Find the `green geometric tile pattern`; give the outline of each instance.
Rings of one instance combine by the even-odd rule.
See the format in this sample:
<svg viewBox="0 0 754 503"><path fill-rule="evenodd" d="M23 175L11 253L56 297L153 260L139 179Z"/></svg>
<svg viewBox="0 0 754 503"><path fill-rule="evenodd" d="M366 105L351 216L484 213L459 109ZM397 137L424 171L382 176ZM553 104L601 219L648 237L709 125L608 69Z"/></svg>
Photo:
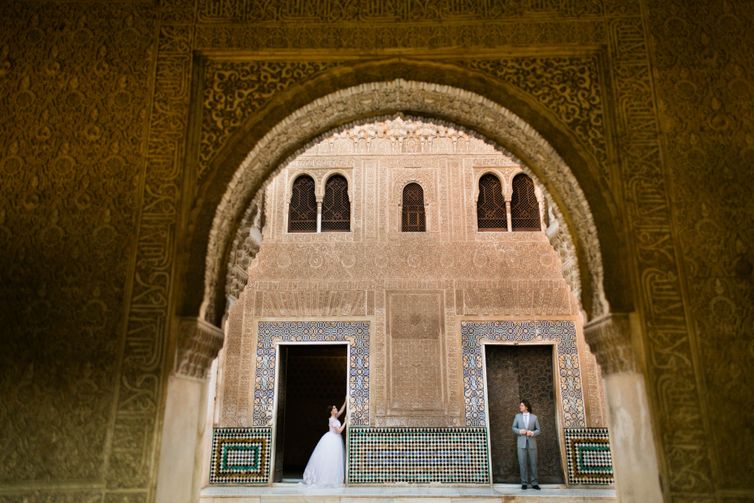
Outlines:
<svg viewBox="0 0 754 503"><path fill-rule="evenodd" d="M269 469L271 437L271 428L214 428L213 435L212 460L210 474L210 484L233 484L237 485L250 484L256 485L269 483L270 473Z"/></svg>
<svg viewBox="0 0 754 503"><path fill-rule="evenodd" d="M384 428L380 427L364 428L351 427L348 432L348 484L363 485L404 482L411 483L490 484L487 446L487 428Z"/></svg>
<svg viewBox="0 0 754 503"><path fill-rule="evenodd" d="M596 485L614 484L614 477L608 432L607 428L577 428L577 429L565 429L566 451L569 483L576 485L581 484Z"/></svg>
<svg viewBox="0 0 754 503"><path fill-rule="evenodd" d="M258 472L262 461L261 457L262 447L258 444L252 444L233 442L224 442L221 447L221 471L246 472Z"/></svg>

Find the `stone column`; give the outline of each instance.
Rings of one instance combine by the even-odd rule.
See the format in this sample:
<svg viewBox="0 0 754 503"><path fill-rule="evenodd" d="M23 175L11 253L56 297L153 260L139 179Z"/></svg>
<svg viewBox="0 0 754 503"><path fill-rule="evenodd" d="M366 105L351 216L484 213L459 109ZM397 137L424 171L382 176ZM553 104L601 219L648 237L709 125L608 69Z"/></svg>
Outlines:
<svg viewBox="0 0 754 503"><path fill-rule="evenodd" d="M205 436L208 388L208 371L223 342L223 333L221 329L197 318L179 318L177 325L177 342L175 367L168 380L165 408L163 418L155 502L160 503L185 503L198 502L201 483L203 440Z"/></svg>
<svg viewBox="0 0 754 503"><path fill-rule="evenodd" d="M322 221L322 199L317 199L316 203L317 205L317 233L321 233Z"/></svg>
<svg viewBox="0 0 754 503"><path fill-rule="evenodd" d="M511 207L511 203L510 199L505 201L506 210L506 214L507 228L508 232L512 232L512 220Z"/></svg>
<svg viewBox="0 0 754 503"><path fill-rule="evenodd" d="M657 455L644 378L637 355L641 346L641 335L635 313L618 313L607 315L587 323L584 328L585 337L602 370L604 391L608 407L608 419L612 457L615 474L617 496L620 502L658 502L663 501Z"/></svg>

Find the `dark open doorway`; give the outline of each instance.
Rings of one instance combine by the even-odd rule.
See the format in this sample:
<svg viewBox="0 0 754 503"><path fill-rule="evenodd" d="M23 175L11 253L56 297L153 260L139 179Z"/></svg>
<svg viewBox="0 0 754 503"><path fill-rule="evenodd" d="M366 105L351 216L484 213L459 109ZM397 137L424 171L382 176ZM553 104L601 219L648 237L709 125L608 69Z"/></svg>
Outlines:
<svg viewBox="0 0 754 503"><path fill-rule="evenodd" d="M486 345L487 390L489 406L491 451L493 478L494 483L520 483L516 446L516 437L512 431L513 419L522 398L527 398L532 404L532 412L537 415L542 433L537 439L538 461L538 475L540 483L565 483L561 459L556 418L556 403L554 390L552 345L511 346L507 345Z"/></svg>
<svg viewBox="0 0 754 503"><path fill-rule="evenodd" d="M329 414L328 405L341 406L346 395L347 361L347 346L343 344L305 345L280 345L275 451L275 481L301 479L308 459L321 436L327 431Z"/></svg>

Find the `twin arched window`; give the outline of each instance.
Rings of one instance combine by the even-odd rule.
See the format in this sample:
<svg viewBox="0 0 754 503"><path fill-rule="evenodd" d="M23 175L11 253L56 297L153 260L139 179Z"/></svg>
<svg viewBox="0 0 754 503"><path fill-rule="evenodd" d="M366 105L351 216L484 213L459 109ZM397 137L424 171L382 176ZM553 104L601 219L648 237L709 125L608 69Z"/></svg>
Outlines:
<svg viewBox="0 0 754 503"><path fill-rule="evenodd" d="M483 231L504 231L508 229L508 217L507 210L500 180L494 175L489 173L482 176L479 181L479 194L477 202L477 210L478 230ZM537 231L541 229L540 222L539 205L535 195L533 182L527 175L520 173L514 177L512 184L512 198L510 206L510 212L511 230L516 231Z"/></svg>
<svg viewBox="0 0 754 503"><path fill-rule="evenodd" d="M315 193L315 186L314 181L310 176L302 175L295 179L292 188L292 193L289 208L288 232L317 232L317 215L318 211Z"/></svg>
<svg viewBox="0 0 754 503"><path fill-rule="evenodd" d="M346 178L340 175L335 175L328 178L325 187L325 193L322 205L322 220L321 231L350 231L350 203L348 195L348 184Z"/></svg>
<svg viewBox="0 0 754 503"><path fill-rule="evenodd" d="M503 231L507 230L507 221L505 201L503 197L501 181L494 175L489 173L482 176L479 181L479 194L477 202L477 211L478 229L481 231Z"/></svg>
<svg viewBox="0 0 754 503"><path fill-rule="evenodd" d="M423 189L418 183L410 183L404 187L402 201L402 223L401 230L404 232L426 232L426 222Z"/></svg>
<svg viewBox="0 0 754 503"><path fill-rule="evenodd" d="M350 231L350 202L348 194L348 181L341 175L334 175L327 179L320 216L316 200L314 179L307 175L301 175L294 181L289 209L288 232L318 232L318 215L321 221L320 231ZM478 230L483 231L504 231L508 229L508 214L500 180L493 174L487 173L479 179L479 194L477 202L477 212ZM512 184L512 197L510 205L510 222L513 231L541 231L539 205L535 195L533 182L527 175L520 173L514 177ZM426 232L426 220L423 189L418 183L410 183L403 188L401 231L406 232Z"/></svg>
<svg viewBox="0 0 754 503"><path fill-rule="evenodd" d="M537 231L541 230L540 221L539 205L535 195L533 181L526 175L522 173L514 177L512 185L511 215L512 229L515 231Z"/></svg>
<svg viewBox="0 0 754 503"><path fill-rule="evenodd" d="M291 200L289 207L288 232L318 232L318 207L315 194L315 182L309 175L301 175L295 179L292 188ZM348 195L348 184L346 178L340 175L335 175L328 178L325 187L325 195L322 203L321 220L321 231L350 231L350 201Z"/></svg>

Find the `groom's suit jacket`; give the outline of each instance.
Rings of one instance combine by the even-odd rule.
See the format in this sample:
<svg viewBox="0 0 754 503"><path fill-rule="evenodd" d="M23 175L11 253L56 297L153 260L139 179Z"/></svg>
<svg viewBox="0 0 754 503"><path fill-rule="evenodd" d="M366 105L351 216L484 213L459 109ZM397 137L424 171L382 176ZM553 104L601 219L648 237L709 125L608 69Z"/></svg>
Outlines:
<svg viewBox="0 0 754 503"><path fill-rule="evenodd" d="M512 429L517 436L517 447L522 448L537 449L536 437L541 433L539 423L536 415L529 413L528 428L524 423L523 413L517 413L514 418ZM534 436L529 437L518 432L522 429L526 429L533 432Z"/></svg>

